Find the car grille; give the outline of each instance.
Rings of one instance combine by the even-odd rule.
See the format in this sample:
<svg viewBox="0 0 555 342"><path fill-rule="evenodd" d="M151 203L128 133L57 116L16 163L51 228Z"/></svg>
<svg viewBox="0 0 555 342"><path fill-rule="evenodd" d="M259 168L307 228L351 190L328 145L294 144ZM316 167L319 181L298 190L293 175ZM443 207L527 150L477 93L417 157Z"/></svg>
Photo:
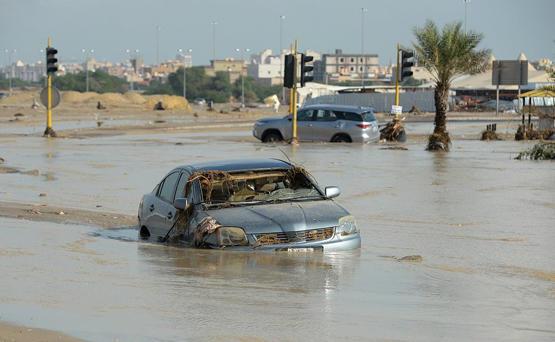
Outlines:
<svg viewBox="0 0 555 342"><path fill-rule="evenodd" d="M326 240L332 237L334 233L335 227L330 227L328 228L324 228L299 231L254 234L258 245L267 245L284 244L293 243L310 242Z"/></svg>

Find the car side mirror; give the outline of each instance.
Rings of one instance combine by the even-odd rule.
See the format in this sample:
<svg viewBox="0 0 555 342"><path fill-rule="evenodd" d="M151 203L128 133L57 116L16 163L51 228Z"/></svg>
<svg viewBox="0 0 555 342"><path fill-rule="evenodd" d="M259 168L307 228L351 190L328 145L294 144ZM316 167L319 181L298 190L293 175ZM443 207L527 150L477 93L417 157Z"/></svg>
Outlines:
<svg viewBox="0 0 555 342"><path fill-rule="evenodd" d="M181 210L186 210L189 206L188 200L185 198L176 198L174 201L173 205L176 209Z"/></svg>
<svg viewBox="0 0 555 342"><path fill-rule="evenodd" d="M341 192L338 186L329 186L325 188L325 197L328 198L332 198L337 197L339 196Z"/></svg>

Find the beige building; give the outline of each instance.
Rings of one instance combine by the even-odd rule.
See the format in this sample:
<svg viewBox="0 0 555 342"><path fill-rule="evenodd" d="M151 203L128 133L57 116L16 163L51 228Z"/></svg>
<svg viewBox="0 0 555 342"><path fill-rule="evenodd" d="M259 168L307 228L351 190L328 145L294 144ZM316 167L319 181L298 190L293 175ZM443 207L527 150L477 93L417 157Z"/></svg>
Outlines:
<svg viewBox="0 0 555 342"><path fill-rule="evenodd" d="M379 63L379 59L377 54L345 54L341 49L337 49L334 54L324 54L322 57L321 65L315 73L315 79L321 81L337 82L354 81L364 79L377 79L381 71Z"/></svg>
<svg viewBox="0 0 555 342"><path fill-rule="evenodd" d="M211 60L211 65L204 68L206 75L211 77L215 76L217 72L225 72L229 73L230 82L233 83L242 76L240 75L247 76L247 68L244 60L241 60L229 58L228 59L218 60Z"/></svg>

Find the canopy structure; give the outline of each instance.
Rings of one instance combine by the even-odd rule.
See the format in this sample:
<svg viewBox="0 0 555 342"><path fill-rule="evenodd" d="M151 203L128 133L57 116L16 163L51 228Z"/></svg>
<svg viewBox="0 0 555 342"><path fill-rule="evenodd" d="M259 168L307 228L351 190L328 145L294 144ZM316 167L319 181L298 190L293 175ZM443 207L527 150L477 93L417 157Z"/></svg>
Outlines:
<svg viewBox="0 0 555 342"><path fill-rule="evenodd" d="M531 97L542 97L555 98L555 90L547 89L536 89L520 94L519 96L520 98Z"/></svg>

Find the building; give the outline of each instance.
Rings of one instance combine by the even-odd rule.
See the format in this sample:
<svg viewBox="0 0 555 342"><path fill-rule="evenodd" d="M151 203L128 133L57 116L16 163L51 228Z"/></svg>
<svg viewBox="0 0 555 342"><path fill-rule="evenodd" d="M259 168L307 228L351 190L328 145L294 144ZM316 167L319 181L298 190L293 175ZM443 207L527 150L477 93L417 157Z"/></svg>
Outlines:
<svg viewBox="0 0 555 342"><path fill-rule="evenodd" d="M248 76L253 78L261 83L269 85L277 85L282 83L282 65L281 56L273 55L271 49L265 49L260 54L251 56L251 63L248 64L247 71Z"/></svg>
<svg viewBox="0 0 555 342"><path fill-rule="evenodd" d="M38 82L44 77L46 73L46 69L44 64L40 61L34 64L26 64L20 60L19 60L11 65L5 66L2 71L4 78L20 79L24 81L33 82Z"/></svg>
<svg viewBox="0 0 555 342"><path fill-rule="evenodd" d="M381 74L385 72L379 64L379 59L377 54L346 54L340 49L336 49L334 54L323 54L321 61L316 61L314 73L315 81L326 83L350 82L372 79L378 79Z"/></svg>
<svg viewBox="0 0 555 342"><path fill-rule="evenodd" d="M225 72L229 73L230 83L234 83L241 75L246 76L247 74L247 69L245 61L240 59L227 58L222 60L210 60L210 66L205 66L205 74L210 77L215 76L217 72Z"/></svg>

